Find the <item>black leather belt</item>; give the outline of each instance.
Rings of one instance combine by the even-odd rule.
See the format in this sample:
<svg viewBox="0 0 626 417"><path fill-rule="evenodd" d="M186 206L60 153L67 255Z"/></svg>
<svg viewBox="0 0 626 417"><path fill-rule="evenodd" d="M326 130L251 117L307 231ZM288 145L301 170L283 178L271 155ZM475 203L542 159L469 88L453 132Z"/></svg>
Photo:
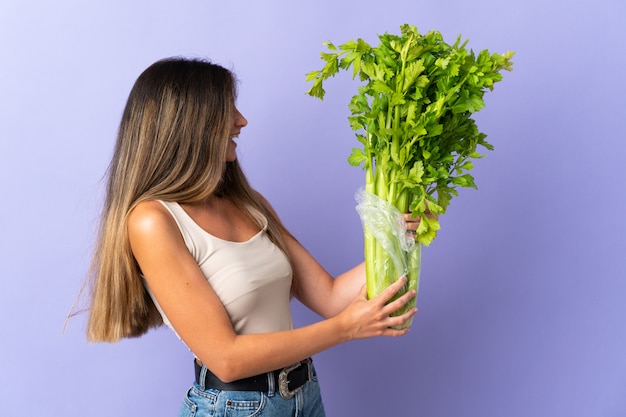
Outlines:
<svg viewBox="0 0 626 417"><path fill-rule="evenodd" d="M312 360L309 358L294 365L266 373L249 377L231 382L223 382L215 375L211 371L207 369L204 376L204 381L201 381L202 366L195 359L194 361L196 382L205 388L233 391L256 391L269 392L269 386L268 377L274 379L274 389L278 391L282 397L288 399L294 396L301 387L308 381L312 379Z"/></svg>

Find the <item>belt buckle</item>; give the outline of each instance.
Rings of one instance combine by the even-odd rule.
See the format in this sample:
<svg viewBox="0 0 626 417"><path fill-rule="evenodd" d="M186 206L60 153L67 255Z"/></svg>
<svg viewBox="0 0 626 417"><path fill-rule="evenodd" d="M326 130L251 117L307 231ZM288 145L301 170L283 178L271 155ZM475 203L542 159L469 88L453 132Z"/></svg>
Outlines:
<svg viewBox="0 0 626 417"><path fill-rule="evenodd" d="M310 367L308 361L304 361L282 369L279 374L278 378L279 390L280 395L285 399L290 399L303 387L301 386L291 391L288 387L289 380L288 379L288 374L292 371L304 365L308 365L309 381L311 378L311 372Z"/></svg>

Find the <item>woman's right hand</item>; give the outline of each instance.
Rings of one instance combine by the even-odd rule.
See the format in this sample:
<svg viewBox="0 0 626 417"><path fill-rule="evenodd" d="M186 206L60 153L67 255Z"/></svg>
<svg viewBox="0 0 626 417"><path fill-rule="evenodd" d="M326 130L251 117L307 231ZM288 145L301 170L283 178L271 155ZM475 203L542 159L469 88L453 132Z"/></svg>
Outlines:
<svg viewBox="0 0 626 417"><path fill-rule="evenodd" d="M416 291L412 290L390 302L391 298L406 284L406 277L402 277L388 287L380 294L371 300L367 299L366 285L363 285L358 295L353 301L339 316L343 320L348 339L351 340L369 338L379 336L402 336L408 332L408 327L401 329L393 327L400 327L416 314L418 308L414 308L399 316L390 316L393 312L397 311L416 295Z"/></svg>

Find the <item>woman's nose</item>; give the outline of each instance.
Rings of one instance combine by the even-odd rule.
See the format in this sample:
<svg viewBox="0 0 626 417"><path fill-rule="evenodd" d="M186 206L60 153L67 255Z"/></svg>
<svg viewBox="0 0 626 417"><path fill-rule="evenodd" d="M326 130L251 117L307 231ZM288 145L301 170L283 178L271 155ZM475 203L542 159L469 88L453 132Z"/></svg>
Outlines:
<svg viewBox="0 0 626 417"><path fill-rule="evenodd" d="M247 119L246 119L238 109L235 109L235 125L239 127L245 127L248 123Z"/></svg>

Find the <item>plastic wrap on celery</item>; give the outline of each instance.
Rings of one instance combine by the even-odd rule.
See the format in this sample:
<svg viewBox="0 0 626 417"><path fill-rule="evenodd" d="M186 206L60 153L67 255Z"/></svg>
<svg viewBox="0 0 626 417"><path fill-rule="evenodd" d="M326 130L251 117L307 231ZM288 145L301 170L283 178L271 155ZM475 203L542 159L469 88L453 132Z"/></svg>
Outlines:
<svg viewBox="0 0 626 417"><path fill-rule="evenodd" d="M403 276L407 276L407 283L397 296L402 295L410 289L418 289L420 273L421 257L421 245L415 242L414 236L407 232L407 227L401 212L390 203L373 194L361 189L356 194L357 205L356 209L360 216L363 225L364 233L367 292L370 299L379 294L392 283ZM402 309L395 313L397 315L401 314L415 306L416 297Z"/></svg>

